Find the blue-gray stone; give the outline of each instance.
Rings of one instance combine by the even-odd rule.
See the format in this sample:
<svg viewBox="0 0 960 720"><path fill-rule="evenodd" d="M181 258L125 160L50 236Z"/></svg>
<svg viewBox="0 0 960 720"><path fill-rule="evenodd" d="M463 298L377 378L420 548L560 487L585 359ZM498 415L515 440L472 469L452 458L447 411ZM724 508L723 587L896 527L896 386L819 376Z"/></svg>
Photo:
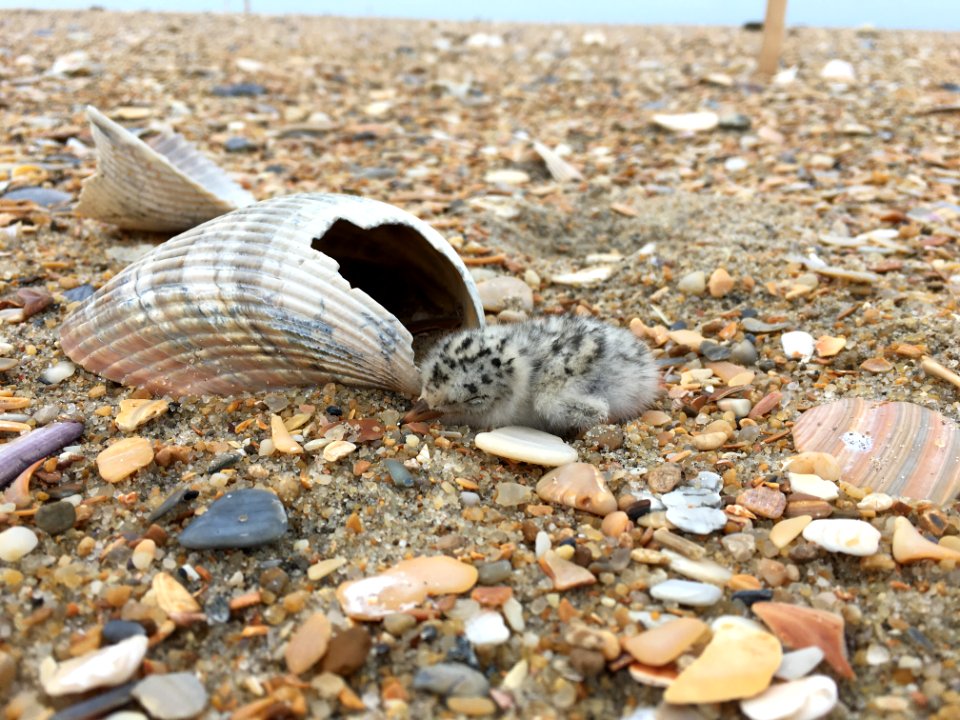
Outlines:
<svg viewBox="0 0 960 720"><path fill-rule="evenodd" d="M134 621L116 620L110 620L103 626L102 633L102 640L107 644L116 644L125 639L138 635L147 635L146 630L142 625Z"/></svg>
<svg viewBox="0 0 960 720"><path fill-rule="evenodd" d="M387 459L383 462L395 485L406 488L413 487L415 481L413 477L406 467L400 461L393 459Z"/></svg>
<svg viewBox="0 0 960 720"><path fill-rule="evenodd" d="M286 533L288 526L286 514L282 503L274 493L257 489L241 489L226 494L211 505L205 513L194 520L179 536L180 545L193 549L226 549L255 547L275 541Z"/></svg>
<svg viewBox="0 0 960 720"><path fill-rule="evenodd" d="M87 299L95 293L95 290L92 285L86 283L67 290L63 293L66 298L72 302L79 302Z"/></svg>
<svg viewBox="0 0 960 720"><path fill-rule="evenodd" d="M71 194L50 188L36 187L22 187L9 191L3 195L3 199L8 200L23 200L33 202L42 207L54 207L64 205L72 201L73 197Z"/></svg>
<svg viewBox="0 0 960 720"><path fill-rule="evenodd" d="M486 695L489 690L489 683L483 674L463 664L457 663L439 663L432 666L422 668L416 672L413 682L414 688L446 696L452 696L473 697Z"/></svg>

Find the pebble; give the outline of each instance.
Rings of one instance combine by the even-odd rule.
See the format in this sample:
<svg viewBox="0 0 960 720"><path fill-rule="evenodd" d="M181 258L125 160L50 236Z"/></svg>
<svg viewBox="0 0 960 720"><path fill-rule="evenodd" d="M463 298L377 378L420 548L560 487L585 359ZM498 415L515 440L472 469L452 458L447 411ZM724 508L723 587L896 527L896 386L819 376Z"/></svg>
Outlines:
<svg viewBox="0 0 960 720"><path fill-rule="evenodd" d="M772 543L779 549L784 548L800 535L813 519L810 515L800 515L795 517L789 518L776 523L770 531L769 538Z"/></svg>
<svg viewBox="0 0 960 720"><path fill-rule="evenodd" d="M416 626L417 622L416 618L412 615L405 613L395 613L384 616L383 620L383 627L389 634L395 637L400 637L407 631Z"/></svg>
<svg viewBox="0 0 960 720"><path fill-rule="evenodd" d="M533 308L533 292L530 286L522 280L511 276L501 276L477 282L477 289L483 308L487 312L497 313L507 309L520 310L530 312Z"/></svg>
<svg viewBox="0 0 960 720"><path fill-rule="evenodd" d="M472 697L485 696L489 691L489 683L483 674L461 663L439 663L434 665L420 668L413 679L413 689L422 690L445 696L464 697Z"/></svg>
<svg viewBox="0 0 960 720"><path fill-rule="evenodd" d="M685 668L665 692L663 699L670 703L690 704L695 703L713 703L752 697L767 689L781 661L782 653L780 642L770 634L758 631L745 626L731 625L716 632L706 648L694 662Z"/></svg>
<svg viewBox="0 0 960 720"><path fill-rule="evenodd" d="M200 611L200 605L185 587L171 575L165 572L159 572L153 578L151 585L158 606L169 615L179 613L191 613Z"/></svg>
<svg viewBox="0 0 960 720"><path fill-rule="evenodd" d="M700 346L700 353L710 361L723 361L731 358L731 347L719 344L709 340L705 340Z"/></svg>
<svg viewBox="0 0 960 720"><path fill-rule="evenodd" d="M659 600L697 607L708 607L719 601L723 594L722 588L711 584L682 580L670 579L653 586L649 591L651 596Z"/></svg>
<svg viewBox="0 0 960 720"><path fill-rule="evenodd" d="M785 330L789 327L789 323L767 323L762 321L755 317L744 317L740 324L743 330L750 333L770 333Z"/></svg>
<svg viewBox="0 0 960 720"><path fill-rule="evenodd" d="M816 646L810 646L784 654L779 668L776 673L776 677L786 680L794 680L804 677L814 670L824 658L823 650Z"/></svg>
<svg viewBox="0 0 960 720"><path fill-rule="evenodd" d="M781 337L781 345L787 358L799 360L801 362L808 362L812 357L815 350L815 341L812 335L803 331L794 331L784 333Z"/></svg>
<svg viewBox="0 0 960 720"><path fill-rule="evenodd" d="M64 291L63 296L71 302L81 302L92 296L96 291L94 287L88 283L85 283L74 288Z"/></svg>
<svg viewBox="0 0 960 720"><path fill-rule="evenodd" d="M816 497L825 500L833 500L839 498L839 490L837 484L813 474L787 472L792 491Z"/></svg>
<svg viewBox="0 0 960 720"><path fill-rule="evenodd" d="M363 667L369 654L372 643L370 635L363 626L357 625L335 634L330 641L326 653L321 662L321 671L335 674L344 677L349 677Z"/></svg>
<svg viewBox="0 0 960 720"><path fill-rule="evenodd" d="M356 450L356 444L342 440L337 440L324 447L322 455L324 460L328 462L335 462L347 456Z"/></svg>
<svg viewBox="0 0 960 720"><path fill-rule="evenodd" d="M737 503L758 516L771 519L781 518L786 507L786 497L781 491L763 485L742 491L737 497Z"/></svg>
<svg viewBox="0 0 960 720"><path fill-rule="evenodd" d="M145 538L138 543L134 549L131 558L131 562L135 568L141 571L147 570L152 563L156 556L156 545L155 541L149 538Z"/></svg>
<svg viewBox="0 0 960 720"><path fill-rule="evenodd" d="M552 579L556 590L566 590L571 588L595 583L597 579L589 570L561 557L556 550L546 550L539 558L539 563L544 572Z"/></svg>
<svg viewBox="0 0 960 720"><path fill-rule="evenodd" d="M36 548L39 541L37 535L29 528L22 526L13 526L0 533L0 560L10 563L16 562Z"/></svg>
<svg viewBox="0 0 960 720"><path fill-rule="evenodd" d="M746 366L752 365L756 363L759 357L755 346L751 341L746 339L733 344L730 348L730 360L736 363Z"/></svg>
<svg viewBox="0 0 960 720"><path fill-rule="evenodd" d="M101 477L108 482L115 483L123 480L151 463L154 459L153 444L145 438L139 437L130 437L121 440L108 447L97 455L96 462Z"/></svg>
<svg viewBox="0 0 960 720"><path fill-rule="evenodd" d="M751 606L752 611L773 631L785 646L792 648L803 648L815 646L821 649L828 664L841 676L848 679L855 678L854 672L847 659L846 643L844 633L844 620L842 616L826 611L778 602L758 602Z"/></svg>
<svg viewBox="0 0 960 720"><path fill-rule="evenodd" d="M69 502L61 500L57 502L44 504L38 508L34 518L35 525L51 535L56 535L72 528L76 521L76 508Z"/></svg>
<svg viewBox="0 0 960 720"><path fill-rule="evenodd" d="M813 720L824 717L830 713L837 704L838 694L836 683L832 678L822 675L815 675L810 677L773 685L762 693L753 698L740 700L740 708L750 720Z"/></svg>
<svg viewBox="0 0 960 720"><path fill-rule="evenodd" d="M497 484L494 500L497 504L506 507L514 507L518 505L530 503L533 498L533 494L531 490L528 486L513 482L501 482Z"/></svg>
<svg viewBox="0 0 960 720"><path fill-rule="evenodd" d="M673 463L665 463L654 468L648 473L646 478L649 489L655 493L661 494L673 491L682 479L682 471L680 465Z"/></svg>
<svg viewBox="0 0 960 720"><path fill-rule="evenodd" d="M447 699L446 703L449 710L453 712L472 717L491 715L495 713L497 709L497 705L491 699L484 697L458 697L454 696Z"/></svg>
<svg viewBox="0 0 960 720"><path fill-rule="evenodd" d="M385 459L383 463L395 485L406 488L412 488L415 484L415 479L401 461L394 459Z"/></svg>
<svg viewBox="0 0 960 720"><path fill-rule="evenodd" d="M728 582L733 574L730 570L711 560L705 559L692 559L665 548L662 552L663 556L669 560L670 568L674 572L696 580L722 586Z"/></svg>
<svg viewBox="0 0 960 720"><path fill-rule="evenodd" d="M130 704L133 700L132 692L135 682L129 682L96 694L62 709L52 716L49 720L91 720L95 718L106 717L107 720L148 720L147 716L139 712L129 711L109 712Z"/></svg>
<svg viewBox="0 0 960 720"><path fill-rule="evenodd" d="M251 152L258 149L258 145L248 138L241 136L234 136L227 139L224 144L224 150L229 153Z"/></svg>
<svg viewBox="0 0 960 720"><path fill-rule="evenodd" d="M313 614L294 631L284 650L284 658L289 672L297 675L306 671L320 660L326 652L332 633L332 627L326 616L321 611Z"/></svg>
<svg viewBox="0 0 960 720"><path fill-rule="evenodd" d="M194 519L179 537L180 544L190 549L224 549L257 547L277 540L287 533L288 525L286 512L279 498L273 492L257 489L240 489L228 493L212 503L204 514Z"/></svg>
<svg viewBox="0 0 960 720"><path fill-rule="evenodd" d="M864 520L844 519L820 519L814 520L803 529L803 537L829 551L859 556L873 555L878 551L881 534L878 530Z"/></svg>
<svg viewBox="0 0 960 720"><path fill-rule="evenodd" d="M87 654L58 664L52 657L46 658L40 665L39 672L41 685L48 695L55 696L84 692L99 687L109 687L118 685L129 680L141 665L148 646L148 638L144 635L138 635Z"/></svg>
<svg viewBox="0 0 960 720"><path fill-rule="evenodd" d="M732 533L721 538L721 543L726 551L738 562L745 562L752 558L756 552L756 541L753 534L740 532L742 533Z"/></svg>
<svg viewBox="0 0 960 720"><path fill-rule="evenodd" d="M214 87L212 91L213 95L220 97L255 97L261 95L266 94L267 90L263 85L251 82L243 82L226 85L219 85Z"/></svg>
<svg viewBox="0 0 960 720"><path fill-rule="evenodd" d="M13 657L8 653L0 650L0 695L4 695L16 678L17 672L17 664Z"/></svg>
<svg viewBox="0 0 960 720"><path fill-rule="evenodd" d="M74 198L71 194L51 188L37 187L23 187L12 190L3 194L4 200L33 202L42 207L55 207L64 205L71 202Z"/></svg>
<svg viewBox="0 0 960 720"><path fill-rule="evenodd" d="M711 275L708 282L708 290L711 296L715 298L721 298L732 292L734 285L734 281L725 268L717 268Z"/></svg>
<svg viewBox="0 0 960 720"><path fill-rule="evenodd" d="M72 363L68 361L62 361L41 372L38 379L46 385L55 386L64 380L72 376L76 370L76 366Z"/></svg>
<svg viewBox="0 0 960 720"><path fill-rule="evenodd" d="M574 647L570 652L568 658L571 668L585 678L596 677L605 670L607 661L603 654L599 652L578 647Z"/></svg>
<svg viewBox="0 0 960 720"><path fill-rule="evenodd" d="M132 621L114 619L106 622L102 628L101 635L103 642L107 644L116 644L131 637L138 635L147 635L146 630L140 623Z"/></svg>
<svg viewBox="0 0 960 720"><path fill-rule="evenodd" d="M478 584L486 586L496 585L505 581L511 576L513 569L511 562L505 559L491 562L482 563L477 566L478 574Z"/></svg>
<svg viewBox="0 0 960 720"><path fill-rule="evenodd" d="M658 667L668 664L677 658L696 642L708 629L707 625L699 619L681 617L663 624L640 634L623 640L623 648L639 662L651 666Z"/></svg>
<svg viewBox="0 0 960 720"><path fill-rule="evenodd" d="M895 560L901 564L914 562L927 559L936 560L952 560L960 563L960 551L932 542L924 537L906 518L901 516L895 519L892 543L892 553Z"/></svg>
<svg viewBox="0 0 960 720"><path fill-rule="evenodd" d="M703 295L706 291L707 287L706 280L706 274L702 271L697 271L686 274L678 281L678 289L685 294L696 295Z"/></svg>
<svg viewBox="0 0 960 720"><path fill-rule="evenodd" d="M547 466L559 466L576 462L578 455L575 449L563 442L561 438L545 432L520 426L509 426L486 432L478 433L475 438L475 444L477 448L490 454L518 461Z"/></svg>
<svg viewBox="0 0 960 720"><path fill-rule="evenodd" d="M617 501L613 494L607 487L602 473L593 465L586 463L569 463L546 473L537 484L536 491L540 498L550 503L561 504L574 509L586 511L602 516L608 515L617 509Z"/></svg>
<svg viewBox="0 0 960 720"><path fill-rule="evenodd" d="M508 641L510 637L510 631L505 624L502 615L495 611L485 611L477 614L466 621L464 628L466 638L472 643L477 646L499 645Z"/></svg>
<svg viewBox="0 0 960 720"><path fill-rule="evenodd" d="M194 673L188 672L166 674L153 674L138 682L132 691L133 695L151 717L160 720L186 720L197 716L207 707L208 695L203 685Z"/></svg>

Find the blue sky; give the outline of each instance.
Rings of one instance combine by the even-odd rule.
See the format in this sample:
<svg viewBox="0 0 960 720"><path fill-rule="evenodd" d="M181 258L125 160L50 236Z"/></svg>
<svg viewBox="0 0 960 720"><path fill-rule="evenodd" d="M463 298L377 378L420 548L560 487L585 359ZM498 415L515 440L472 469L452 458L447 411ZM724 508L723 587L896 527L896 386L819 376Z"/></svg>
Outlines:
<svg viewBox="0 0 960 720"><path fill-rule="evenodd" d="M745 21L763 19L765 0L588 0L456 0L263 0L249 0L253 11L274 14L292 13L429 18L442 19L596 23L738 25ZM869 23L881 28L909 28L935 30L960 30L960 0L815 0L789 0L787 19L788 25L856 27ZM0 0L0 8L26 7L54 9L82 9L94 4L116 10L148 10L242 12L244 0L29 0Z"/></svg>

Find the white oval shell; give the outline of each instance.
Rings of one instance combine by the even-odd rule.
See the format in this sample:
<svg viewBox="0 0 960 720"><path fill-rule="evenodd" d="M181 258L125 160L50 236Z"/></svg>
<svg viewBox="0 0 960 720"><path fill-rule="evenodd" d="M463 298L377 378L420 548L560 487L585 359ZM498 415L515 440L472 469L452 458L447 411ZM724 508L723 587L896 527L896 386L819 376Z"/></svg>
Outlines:
<svg viewBox="0 0 960 720"><path fill-rule="evenodd" d="M482 307L467 269L440 234L410 214L386 204L360 197L326 194L302 194L273 199L224 215L171 239L125 269L64 321L60 342L67 355L88 370L118 382L176 396L210 393L227 395L270 388L318 384L332 379L348 384L380 387L415 396L421 384L414 363L410 328L473 327L483 323ZM388 311L370 295L374 294L394 312Z"/></svg>
<svg viewBox="0 0 960 720"><path fill-rule="evenodd" d="M254 197L230 179L228 175L179 134L165 133L145 142L105 116L92 106L87 106L87 113L97 152L98 172L84 182L76 212L80 215L111 223L121 228L152 231L180 232L230 211L255 203Z"/></svg>

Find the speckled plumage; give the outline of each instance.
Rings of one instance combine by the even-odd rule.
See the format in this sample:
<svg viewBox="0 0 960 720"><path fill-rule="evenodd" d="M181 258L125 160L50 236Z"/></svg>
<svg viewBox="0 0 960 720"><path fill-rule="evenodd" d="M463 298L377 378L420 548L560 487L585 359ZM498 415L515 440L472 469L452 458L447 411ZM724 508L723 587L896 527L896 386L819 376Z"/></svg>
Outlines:
<svg viewBox="0 0 960 720"><path fill-rule="evenodd" d="M658 394L659 374L646 346L629 331L587 318L551 317L518 323L457 332L439 341L421 364L422 398L432 409L443 413L443 421L481 427L522 425L560 433L581 430L605 422L615 422L635 417L653 402Z"/></svg>

